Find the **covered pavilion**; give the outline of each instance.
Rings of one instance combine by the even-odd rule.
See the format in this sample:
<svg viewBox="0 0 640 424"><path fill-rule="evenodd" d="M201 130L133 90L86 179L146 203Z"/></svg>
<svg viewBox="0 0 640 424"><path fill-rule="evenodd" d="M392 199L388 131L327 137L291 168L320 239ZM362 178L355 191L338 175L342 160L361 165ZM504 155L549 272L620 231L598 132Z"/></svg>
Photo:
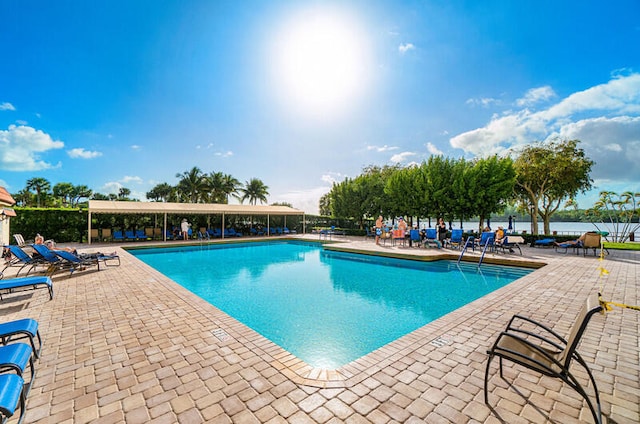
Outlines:
<svg viewBox="0 0 640 424"><path fill-rule="evenodd" d="M303 232L305 232L304 211L286 206L272 205L274 206L256 205L228 204L192 203L147 202L90 200L88 210L88 234L91 235L91 228L92 214L160 214L164 216L163 225L163 238L166 242L167 224L167 215L199 214L208 215L221 215L221 227L222 237L224 237L225 219L226 215L267 216L267 231L269 231L269 221L272 216L284 216L286 226L286 216L303 216ZM91 237L88 237L88 243L91 244Z"/></svg>

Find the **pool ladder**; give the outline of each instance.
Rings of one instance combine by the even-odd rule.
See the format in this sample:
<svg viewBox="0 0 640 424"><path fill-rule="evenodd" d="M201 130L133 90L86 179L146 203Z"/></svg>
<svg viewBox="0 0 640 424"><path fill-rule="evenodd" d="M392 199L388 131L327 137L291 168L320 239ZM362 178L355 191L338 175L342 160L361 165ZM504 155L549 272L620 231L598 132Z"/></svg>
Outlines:
<svg viewBox="0 0 640 424"><path fill-rule="evenodd" d="M457 264L459 264L464 254L469 246L470 244L473 249L475 243L475 239L472 237L468 237L462 250L458 259ZM480 267L484 258L485 254L487 250L491 245L491 243L493 239L488 239L485 244L483 248L481 256L478 263L478 267Z"/></svg>

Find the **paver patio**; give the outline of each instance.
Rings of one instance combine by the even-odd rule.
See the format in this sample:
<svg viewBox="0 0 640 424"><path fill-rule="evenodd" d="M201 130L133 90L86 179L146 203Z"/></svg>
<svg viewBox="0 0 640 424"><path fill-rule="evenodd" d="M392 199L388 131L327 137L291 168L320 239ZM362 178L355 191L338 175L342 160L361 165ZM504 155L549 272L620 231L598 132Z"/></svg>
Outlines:
<svg viewBox="0 0 640 424"><path fill-rule="evenodd" d="M586 296L602 287L605 299L635 305L639 304L640 252L611 251L602 264L596 257L556 253L551 249L523 248L523 258L548 264L515 282L453 312L338 370L315 370L122 250L111 245L77 246L85 251L119 251L122 266L54 277L55 298L50 301L45 289L6 295L0 303L1 321L30 317L38 320L44 343L34 385L28 399L25 423L324 423L465 422L488 423L592 422L591 412L579 396L565 384L507 363L504 375L511 386L497 376L497 360L493 366L489 398L493 411L483 403L483 383L487 349L514 313L522 313L549 324L561 334L566 334ZM579 348L594 373L599 386L605 422L640 423L640 311L618 309L593 319ZM361 238L341 241L348 248L400 254L433 255L443 251L397 247L376 247L372 241ZM517 258L521 256L494 254L490 258ZM600 264L610 273L600 278ZM585 384L586 376L575 369Z"/></svg>

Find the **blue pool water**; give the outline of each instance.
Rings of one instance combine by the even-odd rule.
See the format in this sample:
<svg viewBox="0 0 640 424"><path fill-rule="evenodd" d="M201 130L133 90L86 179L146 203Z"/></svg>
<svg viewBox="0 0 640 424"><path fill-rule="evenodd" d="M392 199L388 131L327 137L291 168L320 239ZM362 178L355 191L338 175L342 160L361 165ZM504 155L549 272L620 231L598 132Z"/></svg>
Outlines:
<svg viewBox="0 0 640 424"><path fill-rule="evenodd" d="M423 262L338 252L324 250L319 244L294 242L252 243L132 250L132 254L194 293L277 344L312 366L333 369L352 361L528 273L530 269L483 265L480 272L475 264L457 264L452 261Z"/></svg>

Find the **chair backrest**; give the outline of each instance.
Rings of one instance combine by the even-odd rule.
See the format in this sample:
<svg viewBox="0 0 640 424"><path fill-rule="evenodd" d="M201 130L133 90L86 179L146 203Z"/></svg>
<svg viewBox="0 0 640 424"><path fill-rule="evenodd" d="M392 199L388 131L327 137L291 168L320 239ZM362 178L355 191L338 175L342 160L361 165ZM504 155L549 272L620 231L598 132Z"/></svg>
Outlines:
<svg viewBox="0 0 640 424"><path fill-rule="evenodd" d="M144 231L145 236L150 238L153 237L154 233L154 228L150 227L146 227Z"/></svg>
<svg viewBox="0 0 640 424"><path fill-rule="evenodd" d="M594 294L588 297L575 320L567 339L567 344L565 350L561 352L557 360L564 365L564 369L568 371L571 360L579 342L591 318L594 314L603 310L603 308L599 301L598 294Z"/></svg>
<svg viewBox="0 0 640 424"><path fill-rule="evenodd" d="M57 262L60 260L47 246L40 244L33 244L33 249L37 252L46 260L50 262Z"/></svg>
<svg viewBox="0 0 640 424"><path fill-rule="evenodd" d="M17 245L21 247L25 245L25 241L22 235L20 234L14 234L14 238L16 241Z"/></svg>
<svg viewBox="0 0 640 424"><path fill-rule="evenodd" d="M464 229L453 229L451 235L451 242L455 242L458 243L462 242L463 230Z"/></svg>
<svg viewBox="0 0 640 424"><path fill-rule="evenodd" d="M102 236L102 238L105 239L111 238L111 228L104 228L101 230Z"/></svg>
<svg viewBox="0 0 640 424"><path fill-rule="evenodd" d="M67 251L61 250L55 250L52 252L61 258L67 261L75 263L79 263L83 261L79 258L79 257L72 253Z"/></svg>
<svg viewBox="0 0 640 424"><path fill-rule="evenodd" d="M430 240L435 240L437 237L437 230L434 228L430 228L426 229L426 238Z"/></svg>
<svg viewBox="0 0 640 424"><path fill-rule="evenodd" d="M493 232L484 232L481 234L480 245L482 245L483 246L487 244L488 241L490 245L491 244L492 244L495 238L495 236Z"/></svg>
<svg viewBox="0 0 640 424"><path fill-rule="evenodd" d="M410 237L411 241L420 241L421 239L419 230L415 229L411 229L413 230L410 230Z"/></svg>
<svg viewBox="0 0 640 424"><path fill-rule="evenodd" d="M99 233L98 229L91 229L91 238L92 240L99 239Z"/></svg>
<svg viewBox="0 0 640 424"><path fill-rule="evenodd" d="M10 250L12 255L13 255L17 258L22 262L31 262L32 258L19 246L15 245L9 245L5 247L8 247Z"/></svg>
<svg viewBox="0 0 640 424"><path fill-rule="evenodd" d="M601 244L601 235L598 233L589 232L585 234L584 242L583 243L583 247L590 248L599 248Z"/></svg>

